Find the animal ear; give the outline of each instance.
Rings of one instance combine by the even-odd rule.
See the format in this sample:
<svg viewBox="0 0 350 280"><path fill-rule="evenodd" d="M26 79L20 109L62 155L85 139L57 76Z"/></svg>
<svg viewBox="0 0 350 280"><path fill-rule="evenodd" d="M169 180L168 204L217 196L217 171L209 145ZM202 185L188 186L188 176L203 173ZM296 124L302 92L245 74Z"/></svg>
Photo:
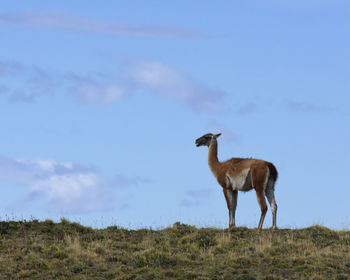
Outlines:
<svg viewBox="0 0 350 280"><path fill-rule="evenodd" d="M214 135L214 138L218 138L221 134L221 133Z"/></svg>

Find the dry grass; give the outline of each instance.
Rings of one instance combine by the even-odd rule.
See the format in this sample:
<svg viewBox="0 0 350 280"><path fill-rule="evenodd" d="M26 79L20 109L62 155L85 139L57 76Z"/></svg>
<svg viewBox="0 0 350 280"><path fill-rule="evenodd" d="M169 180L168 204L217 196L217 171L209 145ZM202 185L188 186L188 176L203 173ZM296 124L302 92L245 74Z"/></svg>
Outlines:
<svg viewBox="0 0 350 280"><path fill-rule="evenodd" d="M59 223L44 221L0 222L0 279L156 279L264 279L268 280L279 279L347 279L350 274L350 231L333 231L325 227L315 226L304 229L292 230L286 229L273 231L265 230L259 232L255 229L239 228L228 230L208 228L198 229L192 226L176 223L172 227L156 231L147 229L131 230L115 227L97 230L64 220Z"/></svg>

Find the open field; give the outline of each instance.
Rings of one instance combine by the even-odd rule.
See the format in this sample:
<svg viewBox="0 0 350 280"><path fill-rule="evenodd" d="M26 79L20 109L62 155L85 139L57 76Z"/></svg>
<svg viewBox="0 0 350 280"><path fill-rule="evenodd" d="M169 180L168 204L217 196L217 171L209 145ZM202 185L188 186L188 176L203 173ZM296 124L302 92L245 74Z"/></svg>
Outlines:
<svg viewBox="0 0 350 280"><path fill-rule="evenodd" d="M239 228L228 230L209 228L198 229L192 226L176 223L171 227L160 230L143 229L137 230L129 230L114 226L103 229L94 229L62 219L60 223L49 221L40 222L36 220L16 222L12 221L0 222L0 279L151 279L295 279L349 279L350 271L350 231L334 231L318 225L303 229L283 229L274 231L266 230L259 232L255 229Z"/></svg>

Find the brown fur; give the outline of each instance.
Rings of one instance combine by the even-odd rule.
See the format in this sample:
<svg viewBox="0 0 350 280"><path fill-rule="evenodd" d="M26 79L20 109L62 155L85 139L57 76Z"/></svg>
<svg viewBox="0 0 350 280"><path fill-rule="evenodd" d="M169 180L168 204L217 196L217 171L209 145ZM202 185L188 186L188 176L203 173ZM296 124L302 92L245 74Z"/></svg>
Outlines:
<svg viewBox="0 0 350 280"><path fill-rule="evenodd" d="M265 188L268 180L273 180L272 187L273 188L278 176L277 170L273 164L264 160L249 158L235 158L222 162L219 161L217 155L217 142L215 134L210 141L208 155L208 163L211 170L220 185L222 186L230 216L230 226L234 226L234 219L236 204L237 195L237 191L232 191L228 176L234 178L248 168L249 172L247 177L251 176L249 179L250 187L255 189L259 205L261 209L261 215L258 227L258 230L262 228L263 223L267 210L267 206L265 198ZM273 196L273 201L275 208L273 215L273 228L276 228L276 215L277 207ZM232 195L232 199L234 205L230 205L230 195Z"/></svg>

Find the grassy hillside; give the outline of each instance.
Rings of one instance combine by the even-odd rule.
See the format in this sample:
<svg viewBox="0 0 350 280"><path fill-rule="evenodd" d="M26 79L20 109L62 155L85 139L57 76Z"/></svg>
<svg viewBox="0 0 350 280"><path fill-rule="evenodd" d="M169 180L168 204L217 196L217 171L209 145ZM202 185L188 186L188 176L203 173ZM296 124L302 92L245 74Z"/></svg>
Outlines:
<svg viewBox="0 0 350 280"><path fill-rule="evenodd" d="M198 229L192 226L176 223L172 227L161 230L142 229L138 230L128 230L114 226L99 230L86 227L62 219L60 223L49 221L0 222L0 279L151 279L300 279L349 279L350 271L350 231L333 231L325 227L315 226L298 230L285 229L276 231L264 230L260 232L254 229L238 228L231 230L208 228Z"/></svg>

